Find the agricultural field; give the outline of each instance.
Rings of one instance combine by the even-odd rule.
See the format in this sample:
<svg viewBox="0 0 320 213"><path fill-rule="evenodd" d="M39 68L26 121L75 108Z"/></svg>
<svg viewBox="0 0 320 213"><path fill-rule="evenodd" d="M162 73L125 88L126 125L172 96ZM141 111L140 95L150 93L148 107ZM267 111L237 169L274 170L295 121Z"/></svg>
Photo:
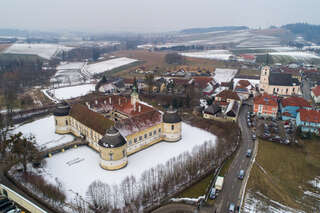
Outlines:
<svg viewBox="0 0 320 213"><path fill-rule="evenodd" d="M315 138L316 139L300 141L301 146L294 145L290 146L264 141L259 141L259 147L257 156L249 177L244 207L245 212L259 212L263 211L268 212L319 212L320 208L320 150L320 145L319 140Z"/></svg>
<svg viewBox="0 0 320 213"><path fill-rule="evenodd" d="M39 44L32 44L20 43L16 43L7 48L3 53L10 54L32 55L36 55L40 57L48 60L62 51L68 51L74 48L71 47L63 46L64 45L52 44L45 44L47 43Z"/></svg>
<svg viewBox="0 0 320 213"><path fill-rule="evenodd" d="M0 53L5 50L12 45L10 44L0 44Z"/></svg>
<svg viewBox="0 0 320 213"><path fill-rule="evenodd" d="M196 52L191 52L179 53L182 55L187 57L202 58L212 59L221 60L229 60L229 57L232 56L232 53L227 50L206 50L208 51Z"/></svg>

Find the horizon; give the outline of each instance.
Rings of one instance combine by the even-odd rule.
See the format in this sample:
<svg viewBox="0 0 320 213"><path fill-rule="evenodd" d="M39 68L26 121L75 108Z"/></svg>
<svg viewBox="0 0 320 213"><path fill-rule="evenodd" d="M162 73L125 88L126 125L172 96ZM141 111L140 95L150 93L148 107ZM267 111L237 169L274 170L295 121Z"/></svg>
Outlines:
<svg viewBox="0 0 320 213"><path fill-rule="evenodd" d="M189 0L177 0L173 2L168 0L158 1L139 0L133 1L102 2L97 0L90 1L78 0L73 0L65 1L59 0L47 2L39 0L31 0L26 2L22 2L18 0L3 0L0 10L0 20L4 20L0 27L3 29L21 29L31 31L56 32L78 32L101 33L152 33L175 32L185 29L194 28L204 28L212 26L247 26L254 29L261 28L266 28L272 26L280 26L291 23L301 23L320 24L320 15L315 15L320 6L320 2L315 0L311 0L307 2L303 2L296 0L283 0L271 2L254 2L247 0L236 2L229 0L222 2L214 0L202 0L197 2Z"/></svg>

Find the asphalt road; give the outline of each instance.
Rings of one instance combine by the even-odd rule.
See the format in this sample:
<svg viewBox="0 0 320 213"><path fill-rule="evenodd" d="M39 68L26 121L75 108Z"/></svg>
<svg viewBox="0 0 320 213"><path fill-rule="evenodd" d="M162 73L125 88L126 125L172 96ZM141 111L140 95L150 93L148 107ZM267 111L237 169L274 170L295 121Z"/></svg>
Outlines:
<svg viewBox="0 0 320 213"><path fill-rule="evenodd" d="M218 213L223 212L228 212L229 207L230 203L234 203L236 206L240 204L241 197L240 192L243 181L238 179L239 172L242 168L246 172L249 166L250 158L246 157L247 150L249 149L254 150L254 143L252 139L252 131L248 128L247 123L247 113L249 109L248 105L244 105L241 107L240 114L238 119L238 123L241 129L242 136L242 140L238 150L234 159L229 168L228 172L225 176L224 181L224 185L222 190L219 194L216 200L214 208Z"/></svg>

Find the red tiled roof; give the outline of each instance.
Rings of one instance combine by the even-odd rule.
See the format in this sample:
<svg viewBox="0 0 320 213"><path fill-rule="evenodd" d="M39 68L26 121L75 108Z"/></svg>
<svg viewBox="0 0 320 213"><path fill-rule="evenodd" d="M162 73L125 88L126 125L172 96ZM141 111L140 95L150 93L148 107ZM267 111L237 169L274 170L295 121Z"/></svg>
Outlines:
<svg viewBox="0 0 320 213"><path fill-rule="evenodd" d="M239 80L237 84L237 86L242 87L240 88L245 88L249 86L250 85L252 84L247 80Z"/></svg>
<svg viewBox="0 0 320 213"><path fill-rule="evenodd" d="M285 112L281 114L284 116L289 116L290 118L291 114L289 112Z"/></svg>
<svg viewBox="0 0 320 213"><path fill-rule="evenodd" d="M123 80L125 84L133 84L134 83L134 79L125 79Z"/></svg>
<svg viewBox="0 0 320 213"><path fill-rule="evenodd" d="M320 86L317 86L312 89L312 90L314 94L316 97L320 96Z"/></svg>
<svg viewBox="0 0 320 213"><path fill-rule="evenodd" d="M225 106L229 105L229 103L227 102L220 101L222 102L216 102L217 104L221 106Z"/></svg>
<svg viewBox="0 0 320 213"><path fill-rule="evenodd" d="M313 110L301 109L300 112L300 120L305 122L320 123L320 112L315 110Z"/></svg>
<svg viewBox="0 0 320 213"><path fill-rule="evenodd" d="M188 85L190 80L188 79L175 78L174 80L173 78L174 83L178 85Z"/></svg>
<svg viewBox="0 0 320 213"><path fill-rule="evenodd" d="M231 90L223 90L223 91L216 95L216 97L219 97L226 100L227 99L240 100L240 99L237 93Z"/></svg>
<svg viewBox="0 0 320 213"><path fill-rule="evenodd" d="M246 54L241 54L240 57L241 57L248 60L254 60L256 57L254 55Z"/></svg>
<svg viewBox="0 0 320 213"><path fill-rule="evenodd" d="M211 77L193 77L193 80L195 81L193 81L195 85L201 88L205 88L209 82L213 81L213 78Z"/></svg>
<svg viewBox="0 0 320 213"><path fill-rule="evenodd" d="M257 96L254 99L254 104L262 105L277 106L278 106L277 102L277 98L276 96L272 96L265 93L265 94Z"/></svg>
<svg viewBox="0 0 320 213"><path fill-rule="evenodd" d="M307 107L311 107L311 106L308 101L307 101L303 98L295 96L291 96L291 97L286 98L281 101L282 105L282 106L286 107L287 106L292 106Z"/></svg>
<svg viewBox="0 0 320 213"><path fill-rule="evenodd" d="M126 115L129 117L135 116L146 112L154 111L155 109L140 102L137 102L134 110L134 105L131 104L131 100L129 97L121 96L107 96L99 99L97 99L89 103L91 108L99 108L111 110L114 110Z"/></svg>

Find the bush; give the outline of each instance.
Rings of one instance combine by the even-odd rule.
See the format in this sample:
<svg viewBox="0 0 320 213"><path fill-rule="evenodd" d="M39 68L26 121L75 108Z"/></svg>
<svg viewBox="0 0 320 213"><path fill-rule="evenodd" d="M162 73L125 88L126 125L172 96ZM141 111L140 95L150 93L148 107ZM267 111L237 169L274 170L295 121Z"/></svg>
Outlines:
<svg viewBox="0 0 320 213"><path fill-rule="evenodd" d="M180 65L184 63L185 62L184 57L180 55L177 53L170 53L166 55L165 58L165 62L168 64L175 64Z"/></svg>

